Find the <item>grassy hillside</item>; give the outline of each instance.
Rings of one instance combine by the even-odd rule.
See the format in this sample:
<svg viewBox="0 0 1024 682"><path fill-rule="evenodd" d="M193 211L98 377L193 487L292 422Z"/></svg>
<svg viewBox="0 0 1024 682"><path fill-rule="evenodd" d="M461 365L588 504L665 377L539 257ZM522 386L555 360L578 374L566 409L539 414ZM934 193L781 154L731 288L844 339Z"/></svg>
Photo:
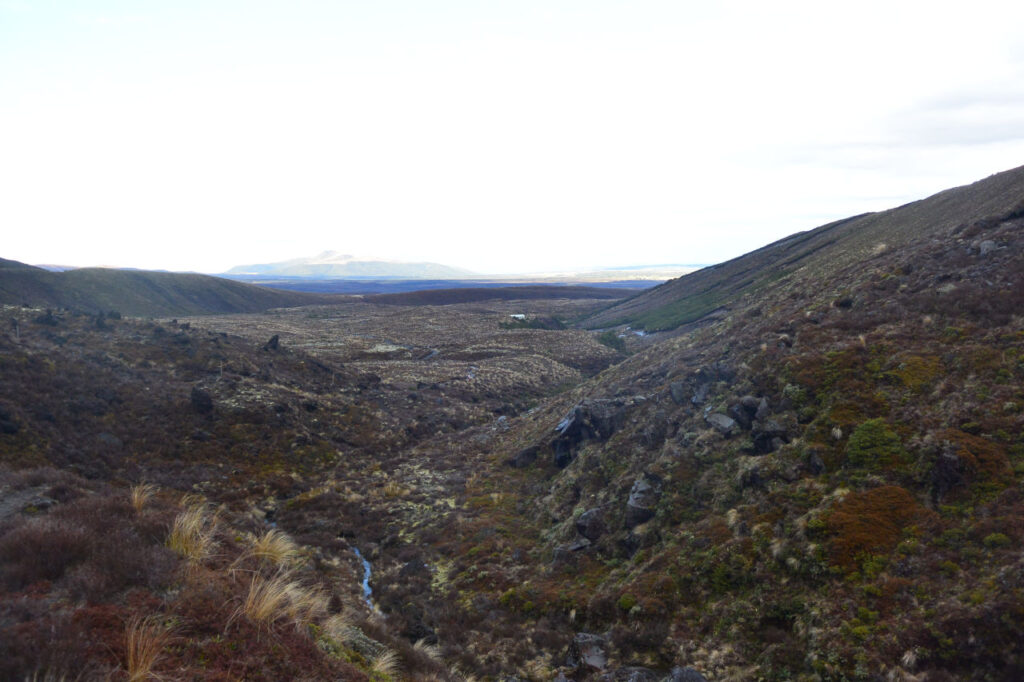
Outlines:
<svg viewBox="0 0 1024 682"><path fill-rule="evenodd" d="M129 270L86 268L60 272L52 272L8 260L0 260L0 303L37 307L66 308L86 312L115 311L126 315L154 317L197 314L257 312L273 308L326 303L337 299L331 296L275 290L205 275Z"/></svg>
<svg viewBox="0 0 1024 682"><path fill-rule="evenodd" d="M594 315L583 323L588 329L626 324L651 331L672 329L733 308L743 298L756 297L777 284L819 286L828 282L831 271L868 259L890 249L897 249L914 241L934 237L981 216L1009 216L1024 209L1024 166L995 175L967 186L946 190L928 198L887 211L856 216L796 234L730 261L672 280Z"/></svg>

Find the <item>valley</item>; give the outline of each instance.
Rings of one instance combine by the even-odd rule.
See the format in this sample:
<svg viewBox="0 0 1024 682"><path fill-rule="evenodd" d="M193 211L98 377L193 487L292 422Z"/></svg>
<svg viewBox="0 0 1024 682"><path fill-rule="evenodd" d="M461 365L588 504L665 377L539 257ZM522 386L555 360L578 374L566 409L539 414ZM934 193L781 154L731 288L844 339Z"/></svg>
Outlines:
<svg viewBox="0 0 1024 682"><path fill-rule="evenodd" d="M897 209L830 224L626 298L433 298L304 300L300 306L243 313L139 317L86 310L4 305L0 351L0 674L2 679L377 680L916 680L1013 680L1024 676L1024 259L1024 170L1019 169Z"/></svg>

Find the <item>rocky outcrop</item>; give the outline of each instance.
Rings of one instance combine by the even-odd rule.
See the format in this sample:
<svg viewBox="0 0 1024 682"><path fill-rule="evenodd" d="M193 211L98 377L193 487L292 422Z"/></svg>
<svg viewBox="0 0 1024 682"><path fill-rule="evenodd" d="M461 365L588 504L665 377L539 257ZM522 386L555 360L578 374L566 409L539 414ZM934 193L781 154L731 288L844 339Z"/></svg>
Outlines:
<svg viewBox="0 0 1024 682"><path fill-rule="evenodd" d="M554 463L559 467L565 467L572 459L579 444L587 440L606 440L624 423L625 413L625 404L623 400L609 399L585 399L573 407L555 428L557 435L551 444L554 456Z"/></svg>
<svg viewBox="0 0 1024 682"><path fill-rule="evenodd" d="M190 395L190 402L193 410L200 414L210 414L213 410L213 403L211 395L205 390L197 386L193 386Z"/></svg>
<svg viewBox="0 0 1024 682"><path fill-rule="evenodd" d="M644 667L634 666L619 668L614 671L605 673L598 678L602 682L659 682L662 678L652 670Z"/></svg>
<svg viewBox="0 0 1024 682"><path fill-rule="evenodd" d="M540 450L539 446L530 446L520 451L514 456L506 461L506 464L514 468L524 468L529 466L535 462L538 457Z"/></svg>
<svg viewBox="0 0 1024 682"><path fill-rule="evenodd" d="M789 441L788 430L776 421L769 419L764 420L756 420L753 424L751 430L751 436L753 440L755 451L760 454L767 454L776 451Z"/></svg>
<svg viewBox="0 0 1024 682"><path fill-rule="evenodd" d="M605 638L597 634L585 633L577 633L574 637L569 648L568 663L570 667L578 668L588 672L604 670L607 666L606 642Z"/></svg>
<svg viewBox="0 0 1024 682"><path fill-rule="evenodd" d="M595 541L605 532L604 513L602 508L593 508L582 513L575 521L575 527L579 535L592 541Z"/></svg>
<svg viewBox="0 0 1024 682"><path fill-rule="evenodd" d="M672 669L667 678L665 678L665 682L708 682L702 674L690 667L677 667Z"/></svg>
<svg viewBox="0 0 1024 682"><path fill-rule="evenodd" d="M656 506L661 496L662 490L662 482L661 478L652 474L646 474L634 482L626 505L625 522L627 528L632 528L654 517Z"/></svg>
<svg viewBox="0 0 1024 682"><path fill-rule="evenodd" d="M718 431L723 435L727 437L733 434L737 429L737 422L733 419L722 413L711 413L705 417L705 422Z"/></svg>
<svg viewBox="0 0 1024 682"><path fill-rule="evenodd" d="M676 404L683 405L688 401L697 407L706 403L712 385L718 381L732 382L736 375L734 370L723 362L717 362L699 369L685 380L672 382L669 386L669 391L672 399Z"/></svg>

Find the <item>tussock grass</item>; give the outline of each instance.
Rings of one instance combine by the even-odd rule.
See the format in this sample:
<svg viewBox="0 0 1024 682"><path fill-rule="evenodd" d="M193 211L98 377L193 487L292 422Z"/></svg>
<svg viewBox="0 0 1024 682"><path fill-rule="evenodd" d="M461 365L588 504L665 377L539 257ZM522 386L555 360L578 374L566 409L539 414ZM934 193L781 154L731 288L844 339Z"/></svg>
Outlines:
<svg viewBox="0 0 1024 682"><path fill-rule="evenodd" d="M136 616L127 622L125 634L125 663L129 682L140 682L153 679L160 679L153 671L157 664L162 652L169 640L169 634L167 630L155 622L151 617L143 618Z"/></svg>
<svg viewBox="0 0 1024 682"><path fill-rule="evenodd" d="M137 513L141 513L149 501L155 494L157 490L156 486L151 484L141 483L131 487L129 496L131 505Z"/></svg>
<svg viewBox="0 0 1024 682"><path fill-rule="evenodd" d="M216 544L214 537L216 529L216 518L210 513L205 505L199 504L193 504L175 518L166 544L171 549L184 558L193 563L199 563L211 554Z"/></svg>
<svg viewBox="0 0 1024 682"><path fill-rule="evenodd" d="M394 650L384 649L373 658L370 669L373 674L385 676L389 678L393 678L400 672L400 663L398 655Z"/></svg>
<svg viewBox="0 0 1024 682"><path fill-rule="evenodd" d="M270 626L283 619L291 619L298 628L306 625L327 612L328 599L321 590L301 585L289 572L282 572L271 578L265 578L257 574L252 577L247 595L241 606L232 617L244 616L250 621L263 626Z"/></svg>
<svg viewBox="0 0 1024 682"><path fill-rule="evenodd" d="M23 678L24 682L65 682L70 679L66 673L47 670L36 670L31 675L27 675Z"/></svg>
<svg viewBox="0 0 1024 682"><path fill-rule="evenodd" d="M250 554L260 560L282 568L298 563L302 557L300 548L288 535L276 529L273 529L254 539L249 550Z"/></svg>
<svg viewBox="0 0 1024 682"><path fill-rule="evenodd" d="M413 646L414 650L424 655L436 663L442 663L443 659L440 647L437 645L428 644L425 639L418 639Z"/></svg>
<svg viewBox="0 0 1024 682"><path fill-rule="evenodd" d="M348 646L353 646L357 640L361 637L361 633L355 623L355 618L351 611L343 611L342 613L336 614L327 619L323 624L323 630L328 637L341 644Z"/></svg>

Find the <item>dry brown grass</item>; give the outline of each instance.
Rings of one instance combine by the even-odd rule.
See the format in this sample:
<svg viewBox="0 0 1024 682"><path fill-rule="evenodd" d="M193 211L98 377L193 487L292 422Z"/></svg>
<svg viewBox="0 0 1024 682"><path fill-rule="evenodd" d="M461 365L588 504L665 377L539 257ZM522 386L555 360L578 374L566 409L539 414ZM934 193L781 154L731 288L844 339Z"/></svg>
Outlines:
<svg viewBox="0 0 1024 682"><path fill-rule="evenodd" d="M254 539L248 552L261 561L271 564L277 567L284 568L294 565L302 559L301 551L298 545L286 534L276 529L273 529Z"/></svg>
<svg viewBox="0 0 1024 682"><path fill-rule="evenodd" d="M400 671L400 663L398 655L395 651L389 649L385 649L373 658L370 669L373 674L385 676L388 678L395 678Z"/></svg>
<svg viewBox="0 0 1024 682"><path fill-rule="evenodd" d="M135 616L126 624L125 639L125 663L129 682L142 682L146 680L162 679L153 672L162 653L169 640L169 633L165 628L154 621L151 617L143 618Z"/></svg>
<svg viewBox="0 0 1024 682"><path fill-rule="evenodd" d="M168 547L193 564L201 562L211 554L216 544L214 537L217 523L216 517L210 513L206 506L202 504L193 504L175 518L166 543Z"/></svg>
<svg viewBox="0 0 1024 682"><path fill-rule="evenodd" d="M130 489L130 503L137 513L141 513L149 501L157 491L157 487L151 484L141 483L134 486Z"/></svg>
<svg viewBox="0 0 1024 682"><path fill-rule="evenodd" d="M290 619L298 628L306 625L327 612L328 599L320 589L303 585L287 572L281 572L271 578L265 578L257 574L252 577L246 598L233 617L244 616L252 622L268 627L283 619Z"/></svg>

